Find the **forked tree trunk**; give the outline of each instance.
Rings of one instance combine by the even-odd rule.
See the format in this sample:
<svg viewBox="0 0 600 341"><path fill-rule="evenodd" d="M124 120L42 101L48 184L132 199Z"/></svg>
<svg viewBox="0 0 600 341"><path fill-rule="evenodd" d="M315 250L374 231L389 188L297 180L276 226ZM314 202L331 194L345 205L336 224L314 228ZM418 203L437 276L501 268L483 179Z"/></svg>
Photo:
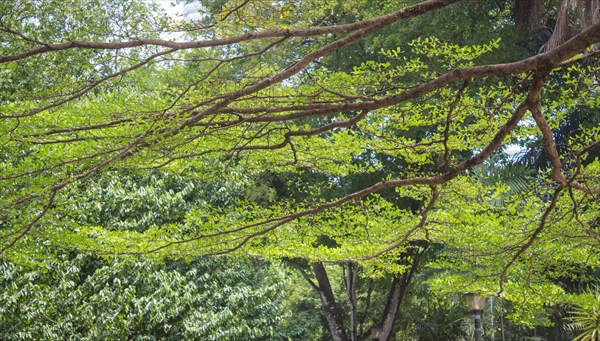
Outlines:
<svg viewBox="0 0 600 341"><path fill-rule="evenodd" d="M374 284L370 282L367 296L366 307L362 314L362 318L358 318L357 301L357 288L358 270L355 264L349 264L344 272L350 308L349 315L351 328L347 331L344 326L345 313L335 298L327 272L322 262L316 262L311 264L316 284L304 270L302 266L293 262L289 262L292 266L296 267L311 286L319 295L322 311L333 341L351 341L370 340L370 329L365 330L365 325L369 309L371 292ZM422 253L413 248L404 260L410 266L410 270L395 277L392 283L383 314L380 320L382 327L382 335L379 340L389 341L393 332L396 320L396 316L402 303L408 287L419 264Z"/></svg>

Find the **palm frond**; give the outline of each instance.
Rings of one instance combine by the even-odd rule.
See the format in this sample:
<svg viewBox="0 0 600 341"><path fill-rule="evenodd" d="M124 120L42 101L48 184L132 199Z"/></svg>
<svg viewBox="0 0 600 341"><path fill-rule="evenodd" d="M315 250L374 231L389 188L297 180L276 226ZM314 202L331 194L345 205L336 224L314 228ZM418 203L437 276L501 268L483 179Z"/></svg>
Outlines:
<svg viewBox="0 0 600 341"><path fill-rule="evenodd" d="M566 327L568 330L579 333L572 339L575 341L600 341L600 287L596 286L587 289L587 294L594 297L585 308L580 306L576 307L570 312L571 316L567 319L569 322Z"/></svg>

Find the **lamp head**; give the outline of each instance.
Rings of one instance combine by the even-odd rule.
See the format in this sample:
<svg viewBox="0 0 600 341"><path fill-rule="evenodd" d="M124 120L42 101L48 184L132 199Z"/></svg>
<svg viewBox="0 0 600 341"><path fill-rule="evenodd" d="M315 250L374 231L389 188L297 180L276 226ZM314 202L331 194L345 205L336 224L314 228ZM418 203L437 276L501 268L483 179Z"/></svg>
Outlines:
<svg viewBox="0 0 600 341"><path fill-rule="evenodd" d="M372 338L375 340L379 340L381 337L383 333L383 326L380 324L376 324L372 326L371 330Z"/></svg>
<svg viewBox="0 0 600 341"><path fill-rule="evenodd" d="M478 295L480 294L472 293L468 293L464 296L466 296L468 308L471 313L478 311L483 311L485 306L485 297Z"/></svg>

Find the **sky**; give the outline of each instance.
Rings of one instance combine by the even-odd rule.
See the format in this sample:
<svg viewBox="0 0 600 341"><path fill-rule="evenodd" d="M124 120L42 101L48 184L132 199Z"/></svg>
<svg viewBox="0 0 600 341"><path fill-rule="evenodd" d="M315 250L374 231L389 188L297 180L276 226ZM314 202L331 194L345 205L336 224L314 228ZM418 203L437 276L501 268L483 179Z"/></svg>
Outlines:
<svg viewBox="0 0 600 341"><path fill-rule="evenodd" d="M174 0L141 0L148 3L155 3L159 5L168 15L176 19L181 20L183 17L184 4L178 3L176 4ZM185 35L180 33L164 33L160 35L162 39L178 41L186 40L187 39Z"/></svg>
<svg viewBox="0 0 600 341"><path fill-rule="evenodd" d="M181 16L181 15L183 11L183 4L177 4L173 7L174 1L172 0L144 0L142 1L148 2L152 2L156 3L162 7L170 16L175 17Z"/></svg>

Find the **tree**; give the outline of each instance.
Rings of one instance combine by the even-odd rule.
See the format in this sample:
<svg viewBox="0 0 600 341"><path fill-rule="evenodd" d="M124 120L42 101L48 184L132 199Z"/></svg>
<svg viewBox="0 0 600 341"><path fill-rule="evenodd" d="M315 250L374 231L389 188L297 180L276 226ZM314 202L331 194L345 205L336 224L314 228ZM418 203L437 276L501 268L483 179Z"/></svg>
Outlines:
<svg viewBox="0 0 600 341"><path fill-rule="evenodd" d="M161 264L145 260L113 260L109 262L91 255L77 255L71 259L59 258L34 269L29 269L4 263L0 263L0 280L2 308L0 312L0 336L5 340L32 339L159 339L254 340L288 339L296 337L280 327L282 321L287 316L282 303L287 282L268 265L257 271L251 265L226 259L199 259L191 263L169 261Z"/></svg>
<svg viewBox="0 0 600 341"><path fill-rule="evenodd" d="M519 60L487 62L485 57L512 48L495 39L479 44L446 42L434 37L422 37L385 49L374 59L359 63L353 70L333 69L330 57L381 33L401 27L417 17L434 14L439 17L468 5L451 0L431 0L399 8L396 2L386 3L357 21L326 26L336 6L310 1L286 2L228 1L219 8L207 8L202 22L184 25L148 15L141 4L131 1L139 13L118 2L96 5L104 9L119 8L124 14L107 21L91 20L82 6L60 13L51 1L2 3L0 72L11 75L1 85L9 90L0 103L2 122L0 137L1 187L0 222L3 257L27 262L47 246L68 245L108 254L157 254L168 257L246 253L268 258L305 258L312 262L356 262L373 274L406 272L398 261L416 240L440 243L462 253L437 264L456 272L437 281L442 290L474 290L497 293L517 303L534 294L540 307L544 296L560 300L560 288L552 285L552 276L576 274L574 268L558 269L562 259L571 258L577 266L597 267L598 183L600 161L589 156L599 147L597 126L587 127L558 149L553 133L575 107L598 112L597 52L590 48L600 41L600 27L597 23L547 52ZM151 226L143 231L111 230L72 218L65 203L83 193L75 187L103 171L138 171L159 168L204 179L225 179L230 182L262 174L265 169L302 178L308 173L323 180L318 186L295 189L309 194L298 201L243 200L226 207L207 207L187 212L180 225ZM468 172L507 144L528 141L535 137L542 139L551 166L540 173L540 181L528 198L513 198L512 204L500 209L489 203L503 194L503 188L484 188ZM383 179L354 190L346 180L365 177L384 173ZM160 33L183 29L190 40L179 42L161 39ZM370 1L348 1L345 8L366 8ZM337 247L316 243L324 235ZM532 320L530 312L522 311L516 318ZM266 186L264 194L272 194L276 186ZM411 207L397 205L399 201L417 203Z"/></svg>
<svg viewBox="0 0 600 341"><path fill-rule="evenodd" d="M415 245L410 251L397 261L406 266L408 270L395 274L390 281L364 277L364 270L356 263L342 264L342 293L337 290L332 282L331 267L329 269L320 261L309 264L300 260L288 260L288 263L298 270L311 287L317 294L321 303L321 310L333 340L366 340L372 338L370 329L374 326L380 326L379 340L388 340L393 339L398 314L405 299L408 288L414 275L417 271L422 254L425 250ZM310 268L310 276L307 268Z"/></svg>

